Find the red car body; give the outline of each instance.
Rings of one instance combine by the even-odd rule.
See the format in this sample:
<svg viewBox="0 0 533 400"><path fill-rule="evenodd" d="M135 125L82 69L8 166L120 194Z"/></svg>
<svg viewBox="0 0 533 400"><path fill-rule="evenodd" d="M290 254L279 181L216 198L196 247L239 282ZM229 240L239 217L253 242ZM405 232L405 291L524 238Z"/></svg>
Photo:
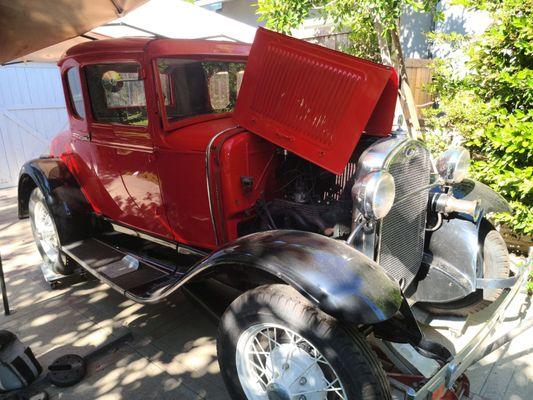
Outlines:
<svg viewBox="0 0 533 400"><path fill-rule="evenodd" d="M397 88L397 76L392 68L364 61L260 29L245 74L235 113L210 114L186 118L171 124L161 115L163 110L155 60L162 57L175 56L201 60L247 61L251 46L243 44L198 40L147 39L134 38L86 43L71 48L59 63L64 84L71 129L54 139L50 154L62 159L76 178L95 212L113 221L164 239L203 249L213 249L238 237L237 225L247 218L247 213L261 197L269 198L276 189L273 174L278 161L276 145L289 150L337 174L342 172L362 133L385 136L390 134ZM84 119L77 116L68 92L67 71L75 67L81 72L91 64L125 62L139 63L146 90L147 126L99 123L88 108ZM285 81L276 82L276 69L290 68ZM253 187L242 190L242 176L254 181ZM91 103L87 90L82 90L87 109ZM80 73L81 85L86 87L86 74ZM287 41L293 41L291 51L285 48ZM313 85L306 85L310 78L301 74L311 74ZM312 100L308 105L301 102L304 97ZM288 87L293 93L285 97Z"/></svg>

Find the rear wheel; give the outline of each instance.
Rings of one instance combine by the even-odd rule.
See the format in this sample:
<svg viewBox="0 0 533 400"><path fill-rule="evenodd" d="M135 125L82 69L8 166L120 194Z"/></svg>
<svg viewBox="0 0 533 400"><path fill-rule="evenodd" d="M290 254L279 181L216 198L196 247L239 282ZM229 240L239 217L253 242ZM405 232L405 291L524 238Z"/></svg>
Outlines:
<svg viewBox="0 0 533 400"><path fill-rule="evenodd" d="M376 356L360 334L344 327L336 320L317 309L292 288L286 285L277 284L258 287L242 295L234 301L224 314L220 323L217 347L221 371L232 399L265 400L282 400L365 399L390 399L390 392L386 376Z"/></svg>
<svg viewBox="0 0 533 400"><path fill-rule="evenodd" d="M462 299L446 303L426 303L422 307L434 315L446 315L464 317L482 310L494 302L502 293L504 289L486 289L485 294L482 290L478 290ZM510 269L509 255L505 241L496 229L490 229L486 234L483 243L483 276L493 278L505 278L509 277Z"/></svg>
<svg viewBox="0 0 533 400"><path fill-rule="evenodd" d="M50 273L50 275L66 275L71 273L66 256L61 252L61 245L57 229L57 225L41 191L39 188L35 188L30 195L29 204L29 213L33 236L39 252L43 260L43 267L45 274Z"/></svg>

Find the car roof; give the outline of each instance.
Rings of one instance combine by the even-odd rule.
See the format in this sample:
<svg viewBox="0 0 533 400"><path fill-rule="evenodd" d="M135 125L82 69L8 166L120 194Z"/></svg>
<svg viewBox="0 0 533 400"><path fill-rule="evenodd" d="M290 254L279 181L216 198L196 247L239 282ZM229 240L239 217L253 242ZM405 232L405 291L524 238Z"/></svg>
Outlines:
<svg viewBox="0 0 533 400"><path fill-rule="evenodd" d="M224 56L224 55L243 58L247 58L251 45L238 42L207 40L209 39L178 39L133 37L127 38L121 38L98 40L82 43L68 49L59 62L60 66L67 58L73 58L81 61L97 56L129 54L134 53L144 53L151 57L179 55L209 55Z"/></svg>
<svg viewBox="0 0 533 400"><path fill-rule="evenodd" d="M67 50L64 57L70 57L88 54L122 50L132 52L138 52L143 50L148 43L155 39L151 38L129 37L127 38L107 39L90 41L78 44Z"/></svg>

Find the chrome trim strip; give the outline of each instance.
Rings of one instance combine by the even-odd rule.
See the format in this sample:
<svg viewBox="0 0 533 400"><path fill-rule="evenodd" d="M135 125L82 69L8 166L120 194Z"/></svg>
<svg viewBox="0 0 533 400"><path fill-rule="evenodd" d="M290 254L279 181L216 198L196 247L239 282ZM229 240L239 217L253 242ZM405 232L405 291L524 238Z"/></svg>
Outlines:
<svg viewBox="0 0 533 400"><path fill-rule="evenodd" d="M153 147L149 146L141 145L130 144L130 143L126 144L122 143L107 141L99 139L92 138L92 143L99 146L120 149L134 151L144 152L149 153L153 153L154 151Z"/></svg>
<svg viewBox="0 0 533 400"><path fill-rule="evenodd" d="M211 220L215 236L215 243L219 246L219 233L217 229L216 223L213 212L214 208L214 199L213 199L210 187L211 186L210 177L210 167L211 148L218 137L230 131L239 127L239 124L234 126L230 127L223 130L214 135L209 142L206 151L206 161L205 165L206 179L207 191L209 208Z"/></svg>
<svg viewBox="0 0 533 400"><path fill-rule="evenodd" d="M117 232L123 233L128 235L137 237L171 248L176 249L177 245L175 243L161 239L139 231L121 225L114 222L110 222L114 230Z"/></svg>
<svg viewBox="0 0 533 400"><path fill-rule="evenodd" d="M119 224L108 220L108 221L112 226L115 231L144 239L163 246L171 248L175 250L180 254L189 255L205 256L209 253L196 249L190 246L183 244L165 240L136 230Z"/></svg>
<svg viewBox="0 0 533 400"><path fill-rule="evenodd" d="M186 245L178 243L177 245L177 249L178 253L185 255L194 255L204 257L208 255L210 253L202 251Z"/></svg>
<svg viewBox="0 0 533 400"><path fill-rule="evenodd" d="M515 284L519 277L518 274L508 278L476 278L476 289L493 289L510 288Z"/></svg>

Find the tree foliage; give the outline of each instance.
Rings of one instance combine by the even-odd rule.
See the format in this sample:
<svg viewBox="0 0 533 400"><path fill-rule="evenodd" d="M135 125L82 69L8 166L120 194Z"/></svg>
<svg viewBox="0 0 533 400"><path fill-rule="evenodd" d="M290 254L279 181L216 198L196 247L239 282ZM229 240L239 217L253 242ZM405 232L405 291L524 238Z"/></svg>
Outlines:
<svg viewBox="0 0 533 400"><path fill-rule="evenodd" d="M453 57L436 62L432 89L439 102L439 108L427 112L428 122L434 133L427 138L437 147L443 147L455 138L469 148L473 155L472 172L474 176L492 187L509 200L514 210L513 216L502 215L497 218L507 223L518 234L533 234L533 108L533 4L533 0L485 0L481 1L461 0L464 6L489 12L493 21L489 28L479 37L471 37L456 35L435 37L435 41L446 41L454 48L459 48L466 56L462 73L457 73L461 68L454 64ZM441 135L452 130L454 135Z"/></svg>
<svg viewBox="0 0 533 400"><path fill-rule="evenodd" d="M374 61L380 61L381 57L376 28L376 22L381 25L383 39L391 45L391 33L399 33L399 21L402 12L407 6L417 11L433 11L438 0L285 0L258 0L258 7L259 19L265 21L268 28L284 33L290 33L291 29L299 27L305 19L311 16L323 19L332 25L335 32L347 32L350 43L342 50L356 56Z"/></svg>

